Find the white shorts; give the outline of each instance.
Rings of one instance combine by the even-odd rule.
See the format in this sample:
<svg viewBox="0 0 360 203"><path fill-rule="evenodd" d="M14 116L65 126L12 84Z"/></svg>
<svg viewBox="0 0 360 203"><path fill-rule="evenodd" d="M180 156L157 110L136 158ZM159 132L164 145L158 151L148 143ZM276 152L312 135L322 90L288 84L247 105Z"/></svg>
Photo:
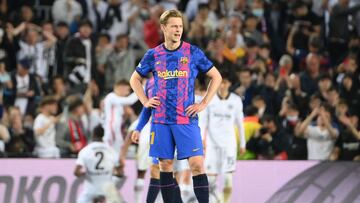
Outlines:
<svg viewBox="0 0 360 203"><path fill-rule="evenodd" d="M45 148L35 147L34 152L35 155L40 158L60 158L60 152L59 148L55 147L49 147Z"/></svg>
<svg viewBox="0 0 360 203"><path fill-rule="evenodd" d="M138 146L136 159L137 165L138 170L144 171L148 169L151 166L152 162L152 157L149 156L150 144L150 123L147 123L144 127L141 133Z"/></svg>
<svg viewBox="0 0 360 203"><path fill-rule="evenodd" d="M237 148L235 147L218 147L209 145L206 147L205 162L205 167L207 171L205 171L209 174L221 174L235 171L236 165Z"/></svg>
<svg viewBox="0 0 360 203"><path fill-rule="evenodd" d="M106 192L102 192L98 190L96 191L86 191L84 190L80 195L77 201L77 203L92 203L94 199L95 198L101 195L106 197L105 198L107 203L119 203L123 202L119 195L114 183L112 182L107 183L109 184L104 185L104 187L103 191L105 191Z"/></svg>

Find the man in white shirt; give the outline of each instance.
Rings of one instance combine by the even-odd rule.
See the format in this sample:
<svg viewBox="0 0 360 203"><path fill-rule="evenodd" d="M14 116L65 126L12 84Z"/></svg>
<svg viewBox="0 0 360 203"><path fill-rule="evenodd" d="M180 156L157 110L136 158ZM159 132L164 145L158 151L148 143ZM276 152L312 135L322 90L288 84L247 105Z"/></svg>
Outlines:
<svg viewBox="0 0 360 203"><path fill-rule="evenodd" d="M321 106L323 107L318 107L314 109L311 113L295 130L295 134L298 136L302 136L307 139L308 157L309 160L328 160L334 147L335 142L339 134L338 130L332 126L331 121L331 114L328 106ZM310 125L310 122L316 117L316 125Z"/></svg>
<svg viewBox="0 0 360 203"><path fill-rule="evenodd" d="M223 79L217 94L206 109L206 115L204 119L208 133L205 138L206 146L205 166L206 166L209 179L210 192L218 199L222 197L216 197L216 179L218 175L225 174L224 182L223 197L223 202L230 202L230 199L232 191L232 186L233 172L235 172L237 151L237 141L235 127L236 125L237 132L240 137L240 145L241 154L245 152L245 136L243 124L243 107L241 98L233 93L229 92L229 88L232 84L226 74L222 74Z"/></svg>
<svg viewBox="0 0 360 203"><path fill-rule="evenodd" d="M56 132L55 129L55 125L58 121L58 118L54 116L57 112L57 100L51 97L45 97L40 105L41 113L35 118L33 130L34 129L36 144L34 151L35 155L41 158L60 158L60 150L56 147L55 136Z"/></svg>
<svg viewBox="0 0 360 203"><path fill-rule="evenodd" d="M102 142L102 140L104 133L104 129L99 125L94 128L92 142L80 151L76 163L76 167L74 173L77 177L85 177L84 189L77 201L79 203L89 203L93 201L101 196L105 197L105 201L109 203L117 203L122 202L114 184L113 179L113 175L120 175L118 168L114 166L118 161L116 152L110 147L106 144Z"/></svg>
<svg viewBox="0 0 360 203"><path fill-rule="evenodd" d="M138 99L135 93L129 95L130 91L130 87L129 83L125 80L121 80L116 82L114 86L113 92L109 93L104 100L104 111L105 115L104 130L105 128L104 142L108 144L114 148L118 152L120 152L120 149L123 143L123 137L121 129L121 126L123 122L124 106L134 104Z"/></svg>

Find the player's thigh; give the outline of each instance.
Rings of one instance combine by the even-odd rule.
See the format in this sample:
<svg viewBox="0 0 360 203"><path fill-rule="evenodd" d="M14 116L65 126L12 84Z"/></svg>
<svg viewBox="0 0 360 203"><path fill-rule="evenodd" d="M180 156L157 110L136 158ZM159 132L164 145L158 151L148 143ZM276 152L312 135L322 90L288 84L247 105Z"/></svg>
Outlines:
<svg viewBox="0 0 360 203"><path fill-rule="evenodd" d="M179 159L183 159L195 156L202 156L203 154L203 148L199 126L196 124L182 124L180 125L171 125L171 130L174 136L175 141L177 150L177 158Z"/></svg>
<svg viewBox="0 0 360 203"><path fill-rule="evenodd" d="M150 156L165 159L171 159L171 161L174 157L175 143L175 141L173 137L172 132L169 125L159 124L152 124L150 136Z"/></svg>
<svg viewBox="0 0 360 203"><path fill-rule="evenodd" d="M218 148L212 146L208 146L206 147L205 160L205 165L206 173L209 174L219 174L221 171L221 161L222 157L221 154L218 153Z"/></svg>
<svg viewBox="0 0 360 203"><path fill-rule="evenodd" d="M234 172L236 167L237 147L235 146L230 146L228 147L223 149L225 155L225 159L223 163L223 172L230 173L230 172Z"/></svg>

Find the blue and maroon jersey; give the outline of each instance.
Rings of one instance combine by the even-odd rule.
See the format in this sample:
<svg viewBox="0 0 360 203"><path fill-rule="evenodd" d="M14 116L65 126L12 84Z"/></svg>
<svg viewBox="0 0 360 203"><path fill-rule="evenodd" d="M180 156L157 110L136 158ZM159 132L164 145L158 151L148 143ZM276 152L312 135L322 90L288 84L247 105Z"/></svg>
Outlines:
<svg viewBox="0 0 360 203"><path fill-rule="evenodd" d="M197 123L197 117L188 117L185 112L186 108L194 103L194 98L195 80L199 72L207 72L212 68L213 64L198 47L182 41L180 45L176 50L167 50L163 44L147 51L147 52L135 70L142 76L145 77L150 72L152 72L154 77L154 86L153 95L160 98L161 105L153 110L152 113L153 123L172 124L184 124Z"/></svg>

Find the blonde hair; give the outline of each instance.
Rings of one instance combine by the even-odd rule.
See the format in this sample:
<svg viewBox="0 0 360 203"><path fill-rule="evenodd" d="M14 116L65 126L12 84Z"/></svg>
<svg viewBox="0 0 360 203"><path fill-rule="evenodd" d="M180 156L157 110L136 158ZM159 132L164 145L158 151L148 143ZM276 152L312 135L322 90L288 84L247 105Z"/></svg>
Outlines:
<svg viewBox="0 0 360 203"><path fill-rule="evenodd" d="M181 12L177 10L168 10L163 13L162 14L160 17L160 24L165 25L167 24L169 18L173 17L177 17L182 19L183 21L183 16Z"/></svg>

